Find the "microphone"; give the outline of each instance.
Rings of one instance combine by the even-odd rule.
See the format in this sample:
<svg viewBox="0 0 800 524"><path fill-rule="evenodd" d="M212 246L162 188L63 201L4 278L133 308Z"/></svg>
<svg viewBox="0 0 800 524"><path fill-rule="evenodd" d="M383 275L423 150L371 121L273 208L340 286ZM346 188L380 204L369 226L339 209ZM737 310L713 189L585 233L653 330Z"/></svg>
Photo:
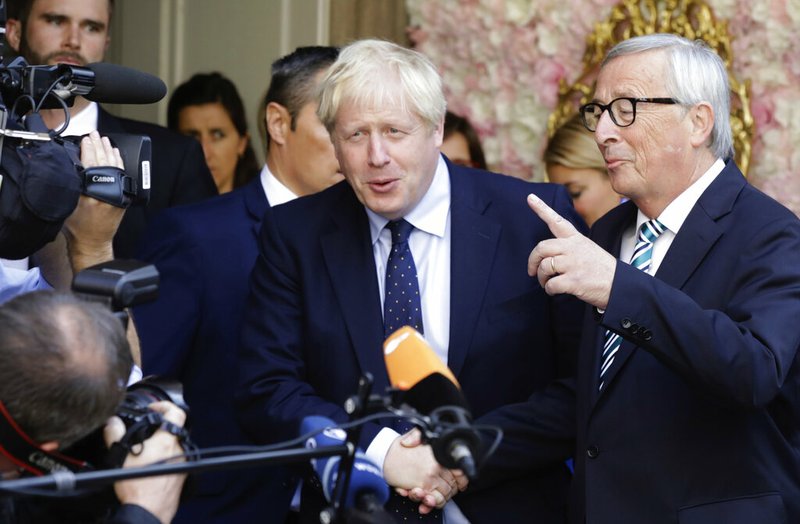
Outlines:
<svg viewBox="0 0 800 524"><path fill-rule="evenodd" d="M95 102L129 104L145 104L157 102L166 95L166 86L161 79L153 75L130 68L110 63L100 62L79 66L68 64L60 64L48 66L27 66L23 60L13 62L5 73L12 75L5 83L21 92L16 94L28 93L38 101L46 93L51 92L63 99L68 99L73 96L82 96ZM47 103L43 108L59 107Z"/></svg>
<svg viewBox="0 0 800 524"><path fill-rule="evenodd" d="M353 508L362 511L372 513L379 513L383 511L383 505L388 501L390 493L389 488L382 476L380 469L365 456L363 452L356 450L349 487L343 506L345 510ZM316 448L343 444L347 438L345 431L336 427L336 423L329 418L315 415L302 418L300 434L321 431L306 441L306 448ZM321 483L324 495L329 502L333 502L334 491L339 475L339 469L341 457L337 456L312 459L311 464Z"/></svg>
<svg viewBox="0 0 800 524"><path fill-rule="evenodd" d="M95 84L88 93L84 95L87 99L97 102L127 104L145 104L158 102L166 95L167 89L163 81L159 78L153 75L130 68L110 63L98 62L85 66L95 74Z"/></svg>
<svg viewBox="0 0 800 524"><path fill-rule="evenodd" d="M391 385L404 392L401 397L402 402L431 417L435 431L441 435L431 440L431 446L437 461L444 467L461 469L471 479L477 478L477 467L473 451L480 448L480 436L471 426L471 417L467 403L461 391L459 383L451 371L435 353L421 334L409 326L404 326L390 335L384 343L384 356Z"/></svg>

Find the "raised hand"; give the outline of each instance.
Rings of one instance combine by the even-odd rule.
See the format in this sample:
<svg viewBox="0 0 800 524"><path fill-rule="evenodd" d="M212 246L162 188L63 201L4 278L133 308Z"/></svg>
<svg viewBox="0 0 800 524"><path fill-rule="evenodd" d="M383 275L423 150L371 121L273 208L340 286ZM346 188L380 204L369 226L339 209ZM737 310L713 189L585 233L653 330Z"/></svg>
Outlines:
<svg viewBox="0 0 800 524"><path fill-rule="evenodd" d="M537 276L541 286L549 295L570 294L602 310L607 306L616 268L616 259L596 244L576 230L573 225L548 206L539 198L532 194L526 199L530 207L547 225L555 238L542 241L531 252L528 262L528 272L530 276Z"/></svg>

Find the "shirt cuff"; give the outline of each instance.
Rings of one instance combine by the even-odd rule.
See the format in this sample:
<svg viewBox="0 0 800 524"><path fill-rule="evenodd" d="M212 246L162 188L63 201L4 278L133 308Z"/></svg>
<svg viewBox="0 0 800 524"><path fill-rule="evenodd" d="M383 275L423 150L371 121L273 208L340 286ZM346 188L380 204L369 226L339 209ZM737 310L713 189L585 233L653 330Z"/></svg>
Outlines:
<svg viewBox="0 0 800 524"><path fill-rule="evenodd" d="M376 465L380 470L383 476L383 465L387 454L391 445L400 434L397 432L389 428L382 428L372 441L365 452L366 458Z"/></svg>
<svg viewBox="0 0 800 524"><path fill-rule="evenodd" d="M128 380L128 386L140 381L143 377L143 372L141 368L135 364L132 367Z"/></svg>

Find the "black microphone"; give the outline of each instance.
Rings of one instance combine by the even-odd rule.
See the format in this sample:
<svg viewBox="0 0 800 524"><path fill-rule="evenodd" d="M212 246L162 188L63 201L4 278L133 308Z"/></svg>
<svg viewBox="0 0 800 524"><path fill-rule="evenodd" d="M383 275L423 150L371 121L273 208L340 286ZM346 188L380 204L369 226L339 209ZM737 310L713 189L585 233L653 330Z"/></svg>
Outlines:
<svg viewBox="0 0 800 524"><path fill-rule="evenodd" d="M5 83L39 100L48 92L66 100L74 96L83 96L88 99L97 102L127 104L144 104L158 102L166 95L166 86L160 78L134 69L110 63L100 62L79 66L64 63L48 66L27 66L23 60L9 67L7 73L11 75ZM47 103L43 108L57 107Z"/></svg>
<svg viewBox="0 0 800 524"><path fill-rule="evenodd" d="M397 330L384 341L384 354L389 378L393 387L405 391L400 400L419 411L430 416L436 437L431 440L431 447L437 461L444 467L461 469L469 479L477 478L477 466L474 456L480 445L480 435L471 425L471 417L467 403L453 374L434 352L422 335L411 327L407 326Z"/></svg>
<svg viewBox="0 0 800 524"><path fill-rule="evenodd" d="M102 62L97 62L85 66L94 73L95 77L94 85L89 92L83 95L87 99L98 102L126 104L145 104L158 102L166 95L167 89L163 81L156 76L130 68L114 64Z"/></svg>

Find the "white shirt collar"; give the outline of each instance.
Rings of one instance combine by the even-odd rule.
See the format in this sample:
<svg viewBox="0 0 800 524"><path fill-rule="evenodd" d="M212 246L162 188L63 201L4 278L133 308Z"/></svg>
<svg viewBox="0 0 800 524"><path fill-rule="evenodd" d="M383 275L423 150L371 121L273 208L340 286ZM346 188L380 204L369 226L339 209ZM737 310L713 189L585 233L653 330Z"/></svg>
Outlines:
<svg viewBox="0 0 800 524"><path fill-rule="evenodd" d="M267 164L265 162L260 174L261 182L268 201L271 207L273 207L287 202L296 199L298 196L278 180L271 172Z"/></svg>
<svg viewBox="0 0 800 524"><path fill-rule="evenodd" d="M431 185L420 201L408 214L403 217L417 229L439 237L444 237L446 229L450 205L450 178L446 164L442 156L440 155ZM373 246L389 220L365 207L369 219L371 239Z"/></svg>
<svg viewBox="0 0 800 524"><path fill-rule="evenodd" d="M97 129L98 118L99 114L99 108L97 102L91 102L85 108L78 113L70 117L70 122L67 128L62 134L64 136L83 136Z"/></svg>
<svg viewBox="0 0 800 524"><path fill-rule="evenodd" d="M686 189L665 208L657 219L674 234L677 234L691 211L701 196L726 166L722 159L717 159L707 171L702 176ZM650 219L639 210L637 216L636 231L638 231L642 223Z"/></svg>

